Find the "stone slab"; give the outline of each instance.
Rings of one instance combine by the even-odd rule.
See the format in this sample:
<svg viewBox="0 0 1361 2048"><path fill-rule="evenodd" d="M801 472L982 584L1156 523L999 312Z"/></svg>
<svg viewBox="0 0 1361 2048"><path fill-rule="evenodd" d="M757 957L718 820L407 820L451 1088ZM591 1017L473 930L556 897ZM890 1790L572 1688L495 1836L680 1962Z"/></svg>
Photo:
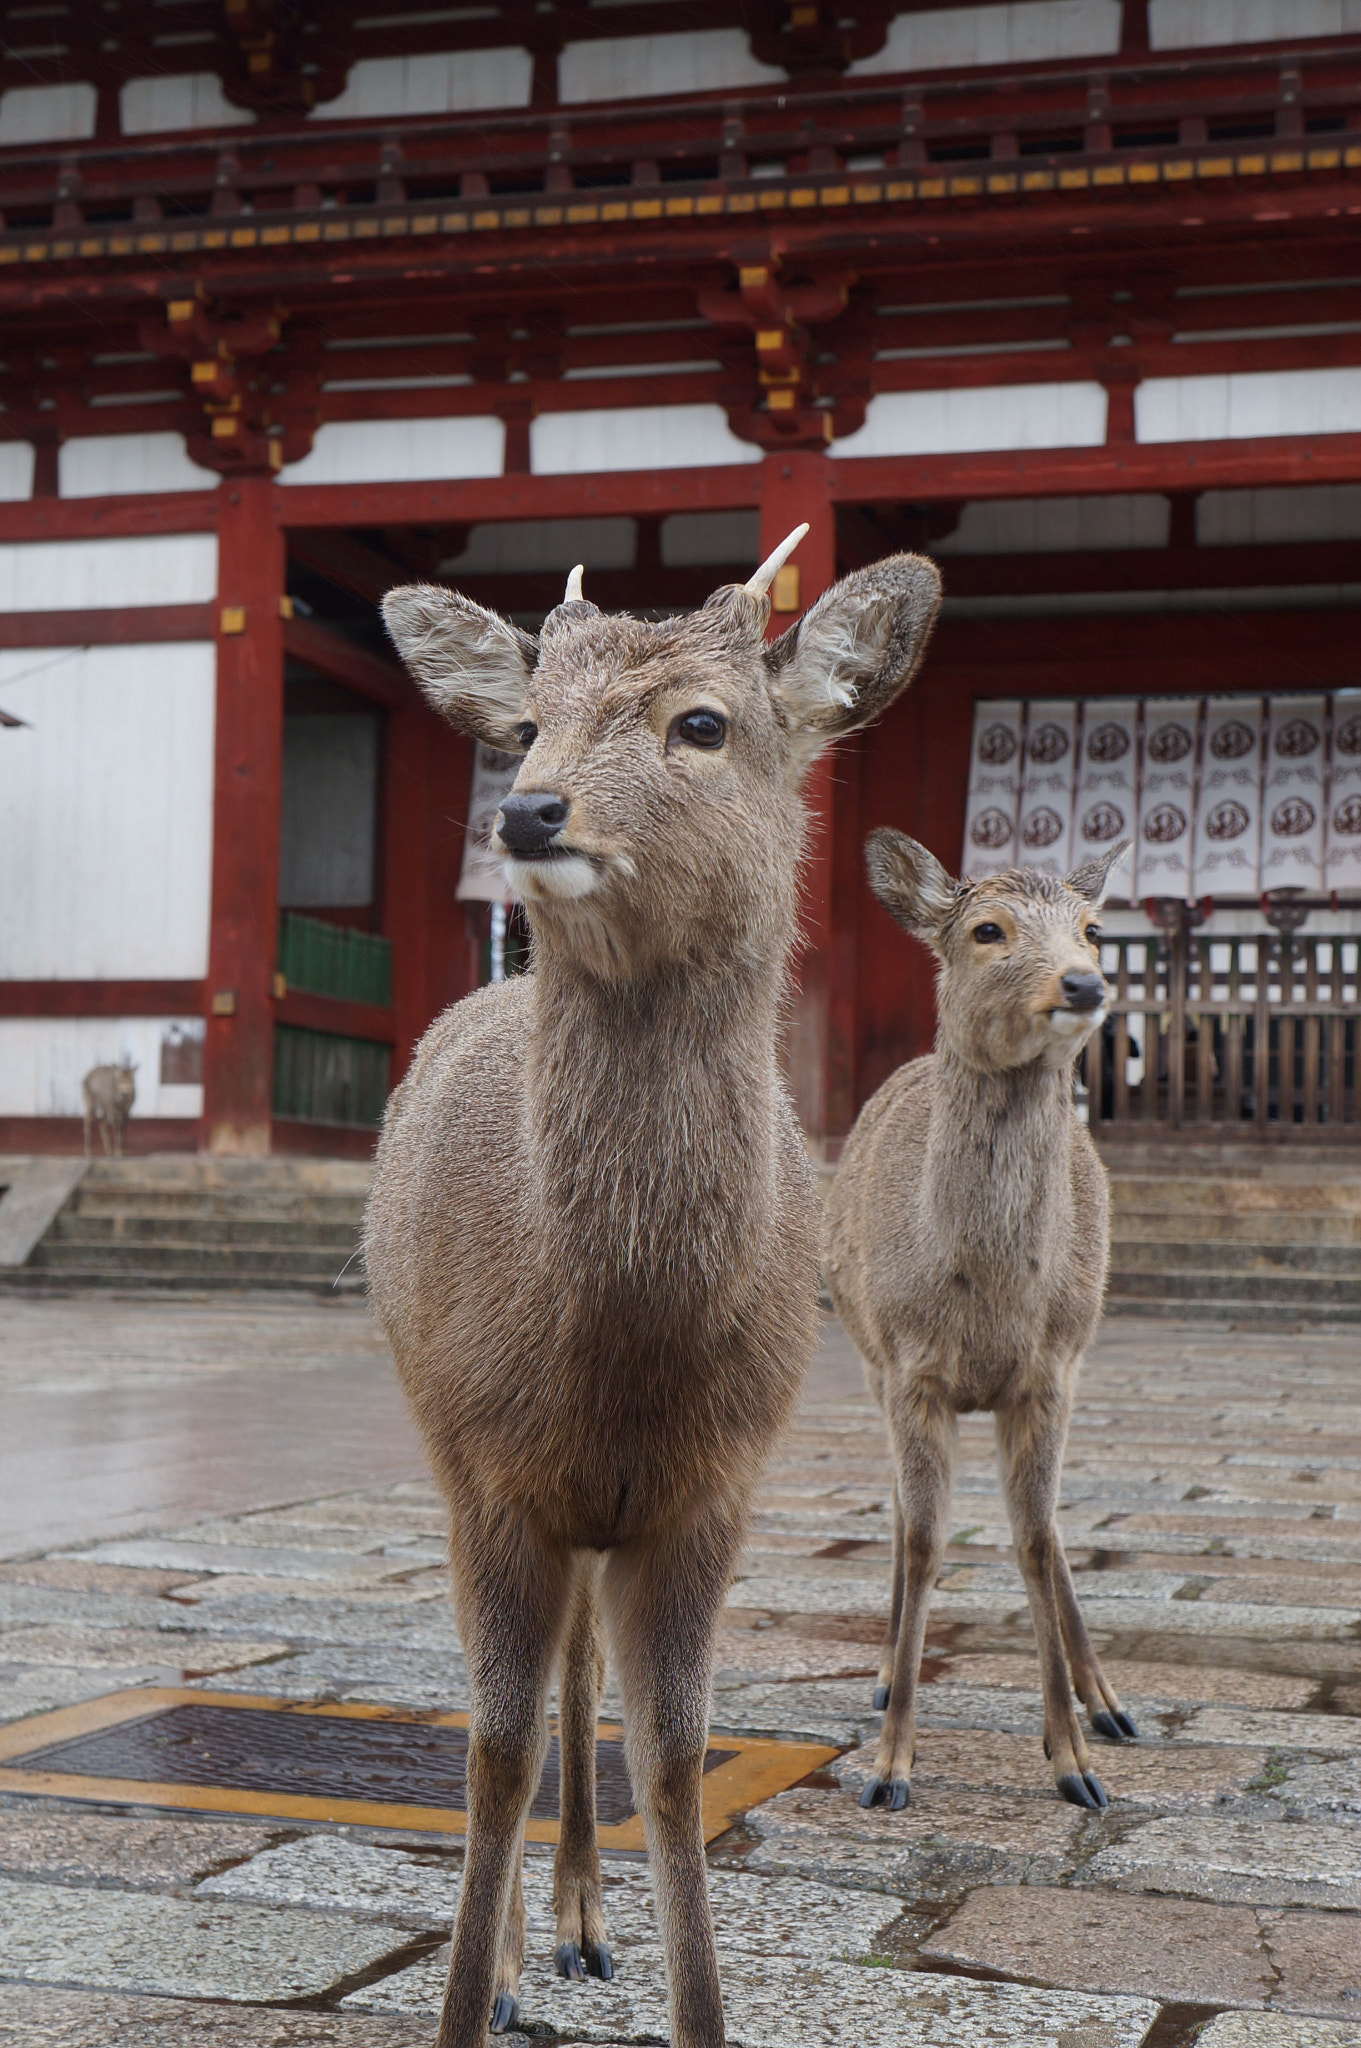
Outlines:
<svg viewBox="0 0 1361 2048"><path fill-rule="evenodd" d="M1260 1777L1267 1761L1266 1751L1172 1744L1154 1740L1122 1745L1092 1737L1088 1743L1095 1769L1115 1805L1161 1808L1170 1805L1210 1806L1243 1792ZM1029 1793L1048 1801L1057 1797L1039 1731L1032 1736L922 1726L918 1732L913 1791L956 1786ZM838 1760L836 1768L843 1786L856 1797L874 1768L873 1743Z"/></svg>
<svg viewBox="0 0 1361 2048"><path fill-rule="evenodd" d="M1264 2006L1276 1982L1253 1909L1167 1899L1150 1899L1036 1888L1023 1890L994 1888L971 1893L946 1925L920 1945L923 1958L1086 1991L1139 1993L1164 2001Z"/></svg>
<svg viewBox="0 0 1361 2048"><path fill-rule="evenodd" d="M73 1628L69 1624L33 1625L0 1631L0 1664L57 1665L80 1668L157 1667L172 1665L188 1673L209 1674L241 1667L288 1653L289 1644L282 1640L254 1641L171 1627L155 1630L114 1627L99 1630Z"/></svg>
<svg viewBox="0 0 1361 2048"><path fill-rule="evenodd" d="M1361 1816L1361 1757L1351 1755L1322 1762L1310 1761L1286 1765L1283 1781L1271 1795L1280 1802L1291 1817L1315 1818Z"/></svg>
<svg viewBox="0 0 1361 2048"><path fill-rule="evenodd" d="M1361 2041L1361 1915L1300 1911L1261 1915L1265 1942L1280 1981L1269 2003L1274 2007L1318 2015L1331 2015L1356 2021Z"/></svg>
<svg viewBox="0 0 1361 2048"><path fill-rule="evenodd" d="M1333 1713L1290 1713L1207 1706L1188 1717L1177 1732L1177 1739L1206 1743L1244 1744L1279 1749L1361 1754L1361 1719Z"/></svg>
<svg viewBox="0 0 1361 2048"><path fill-rule="evenodd" d="M7 1158L0 1172L5 1191L0 1196L0 1267L15 1268L23 1265L84 1177L90 1163L83 1158Z"/></svg>
<svg viewBox="0 0 1361 2048"><path fill-rule="evenodd" d="M277 1824L222 1823L177 1818L173 1820L64 1807L44 1800L13 1797L0 1804L0 1872L59 1883L121 1883L140 1889L163 1889L192 1884L211 1872L256 1854L278 1832Z"/></svg>
<svg viewBox="0 0 1361 2048"><path fill-rule="evenodd" d="M425 2021L202 2004L187 2015L185 2005L178 1999L79 1991L13 1983L0 1985L0 2048L183 2048L191 2038L195 2048L429 2048L429 2028ZM523 2048L524 2036L501 2036L505 2048Z"/></svg>
<svg viewBox="0 0 1361 2048"><path fill-rule="evenodd" d="M300 1579L335 1586L370 1587L409 1568L399 1560L384 1559L351 1551L261 1544L164 1537L118 1539L99 1546L93 1554L95 1561L127 1565L147 1565L154 1569L209 1574L244 1573L269 1579Z"/></svg>
<svg viewBox="0 0 1361 2048"><path fill-rule="evenodd" d="M1353 1911L1361 1909L1361 1829L1311 1823L1199 1816L1155 1818L1099 1852L1084 1871L1086 1879L1110 1881L1142 1890L1262 1905L1318 1905Z"/></svg>
<svg viewBox="0 0 1361 2048"><path fill-rule="evenodd" d="M1305 2018L1268 2013L1233 2012L1216 2015L1196 2036L1196 2048L1357 2048L1361 2040L1361 2026L1315 2018Z"/></svg>
<svg viewBox="0 0 1361 2048"><path fill-rule="evenodd" d="M0 1879L0 1975L35 1982L245 2003L314 1997L369 1969L410 1939L404 1932L335 1916L173 1898L149 1892L132 1901L119 1892Z"/></svg>

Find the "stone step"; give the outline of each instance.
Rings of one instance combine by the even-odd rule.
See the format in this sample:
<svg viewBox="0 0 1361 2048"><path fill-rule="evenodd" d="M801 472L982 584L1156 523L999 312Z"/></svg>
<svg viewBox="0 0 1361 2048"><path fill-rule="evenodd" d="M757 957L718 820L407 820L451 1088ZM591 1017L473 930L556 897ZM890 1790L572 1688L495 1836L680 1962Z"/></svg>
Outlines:
<svg viewBox="0 0 1361 2048"><path fill-rule="evenodd" d="M357 1250L354 1245L335 1247L292 1246L280 1248L144 1241L130 1247L113 1243L66 1245L45 1241L32 1253L27 1269L55 1274L80 1271L101 1273L106 1281L122 1278L131 1267L168 1276L202 1277L216 1274L243 1279L262 1280L278 1274L300 1285L328 1284Z"/></svg>
<svg viewBox="0 0 1361 2048"><path fill-rule="evenodd" d="M257 1244L282 1248L291 1245L325 1247L342 1245L352 1248L359 1238L360 1219L315 1219L285 1216L262 1218L231 1212L213 1219L167 1213L151 1216L114 1214L93 1216L69 1207L53 1223L44 1242L50 1244L131 1244L158 1242L189 1244Z"/></svg>
<svg viewBox="0 0 1361 2048"><path fill-rule="evenodd" d="M1348 1308L1353 1316L1361 1317L1361 1275L1326 1274L1311 1270L1295 1272L1276 1270L1258 1272L1224 1269L1212 1264L1175 1266L1164 1260L1152 1271L1113 1268L1108 1280L1107 1301L1111 1308L1133 1300L1197 1300L1221 1302L1230 1298L1259 1306L1265 1302L1299 1309L1314 1301L1336 1308Z"/></svg>
<svg viewBox="0 0 1361 2048"><path fill-rule="evenodd" d="M0 1270L0 1296L7 1292L59 1294L87 1290L116 1291L145 1291L168 1294L264 1290L330 1296L363 1294L366 1281L358 1262L340 1277L312 1280L287 1271L259 1274L192 1270L176 1274L127 1263L116 1270L78 1266L59 1269L35 1268L31 1263L21 1268Z"/></svg>
<svg viewBox="0 0 1361 2048"><path fill-rule="evenodd" d="M304 1190L291 1195L287 1190L241 1192L156 1189L79 1189L72 1198L66 1212L92 1216L194 1216L209 1222L216 1218L243 1214L260 1218L306 1216L346 1220L363 1216L364 1199L346 1194L329 1195Z"/></svg>
<svg viewBox="0 0 1361 2048"><path fill-rule="evenodd" d="M1316 1273L1361 1279L1361 1245L1349 1246L1310 1243L1232 1242L1180 1238L1166 1241L1131 1242L1125 1239L1112 1243L1111 1266L1122 1273L1184 1271Z"/></svg>
<svg viewBox="0 0 1361 2048"><path fill-rule="evenodd" d="M1107 1295L1107 1313L1116 1316L1191 1321L1242 1322L1267 1335L1275 1328L1291 1328L1301 1324L1347 1326L1361 1321L1361 1309L1354 1305L1315 1301L1292 1304L1247 1300L1231 1296L1220 1298L1182 1297L1127 1297Z"/></svg>
<svg viewBox="0 0 1361 2048"><path fill-rule="evenodd" d="M1168 1214L1114 1212L1111 1218L1111 1245L1184 1241L1193 1229L1198 1242L1207 1244L1254 1243L1353 1247L1361 1254L1361 1218L1331 1215L1304 1217L1288 1213L1279 1215L1268 1212L1237 1214L1208 1211L1196 1217L1177 1210Z"/></svg>
<svg viewBox="0 0 1361 2048"><path fill-rule="evenodd" d="M1273 1213L1347 1215L1361 1218L1361 1182L1331 1181L1275 1183L1168 1174L1164 1176L1111 1176L1110 1184L1113 1208L1120 1213L1183 1211L1239 1213Z"/></svg>

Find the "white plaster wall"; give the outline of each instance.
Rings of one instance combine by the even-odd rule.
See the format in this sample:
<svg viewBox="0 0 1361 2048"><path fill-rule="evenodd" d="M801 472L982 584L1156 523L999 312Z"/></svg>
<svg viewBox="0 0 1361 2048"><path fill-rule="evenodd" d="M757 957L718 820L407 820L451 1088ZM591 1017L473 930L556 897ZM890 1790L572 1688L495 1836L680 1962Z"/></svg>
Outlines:
<svg viewBox="0 0 1361 2048"><path fill-rule="evenodd" d="M437 54L363 59L351 66L344 91L336 98L314 108L308 118L317 121L474 112L486 109L528 107L531 93L533 62L531 52L519 46Z"/></svg>
<svg viewBox="0 0 1361 2048"><path fill-rule="evenodd" d="M558 60L559 100L565 104L604 102L783 83L787 74L754 58L746 32L738 27L615 37L566 44Z"/></svg>
<svg viewBox="0 0 1361 2048"><path fill-rule="evenodd" d="M217 488L218 474L190 460L183 434L172 431L75 437L63 443L58 452L59 491L62 497L100 496L160 491L207 490Z"/></svg>
<svg viewBox="0 0 1361 2048"><path fill-rule="evenodd" d="M278 476L282 484L325 484L425 480L500 476L504 467L505 426L501 420L488 416L336 422L319 427L311 451L302 461L285 467Z"/></svg>
<svg viewBox="0 0 1361 2048"><path fill-rule="evenodd" d="M203 1036L201 1018L119 1018L0 1019L0 1116L82 1116L81 1078L95 1065L134 1062L136 1095L130 1114L135 1119L149 1117L195 1118L202 1114L203 1092L201 1084L162 1084L159 1080L161 1045L172 1028L187 1037ZM102 1141L96 1132L94 1143L97 1155L102 1155Z"/></svg>
<svg viewBox="0 0 1361 2048"><path fill-rule="evenodd" d="M233 106L227 99L218 76L210 72L130 79L120 90L120 123L123 134L129 135L252 125L257 117L251 111Z"/></svg>
<svg viewBox="0 0 1361 2048"><path fill-rule="evenodd" d="M1158 494L1126 494L1105 496L966 502L955 532L932 545L932 553L950 555L1156 548L1166 546L1170 522L1170 501Z"/></svg>
<svg viewBox="0 0 1361 2048"><path fill-rule="evenodd" d="M14 87L0 96L0 146L15 146L61 140L89 139L95 131L97 89L89 83L62 84Z"/></svg>
<svg viewBox="0 0 1361 2048"><path fill-rule="evenodd" d="M1134 404L1136 440L1147 443L1340 433L1361 431L1361 368L1337 368L1148 379L1136 387Z"/></svg>
<svg viewBox="0 0 1361 2048"><path fill-rule="evenodd" d="M1361 539L1361 485L1334 485L1210 491L1199 496L1196 507L1197 542L1203 546Z"/></svg>
<svg viewBox="0 0 1361 2048"><path fill-rule="evenodd" d="M1150 0L1149 27L1151 48L1159 50L1319 37L1361 32L1361 0Z"/></svg>
<svg viewBox="0 0 1361 2048"><path fill-rule="evenodd" d="M535 418L530 425L531 471L536 474L569 474L695 467L761 461L763 451L733 434L723 409L715 403L550 413Z"/></svg>
<svg viewBox="0 0 1361 2048"><path fill-rule="evenodd" d="M581 562L589 573L593 569L620 569L632 567L636 556L637 522L628 516L593 519L562 519L489 522L472 526L464 552L439 563L440 574L486 574L567 571Z"/></svg>
<svg viewBox="0 0 1361 2048"><path fill-rule="evenodd" d="M831 454L843 457L971 452L1025 448L1103 445L1106 435L1106 392L1095 381L880 394L870 400L864 424L855 434L832 443Z"/></svg>
<svg viewBox="0 0 1361 2048"><path fill-rule="evenodd" d="M0 736L0 979L199 978L207 971L214 761L215 653L213 642L173 642L84 648L0 650L0 704L29 723Z"/></svg>
<svg viewBox="0 0 1361 2048"><path fill-rule="evenodd" d="M0 441L0 501L9 502L25 500L31 497L35 463L35 451L32 444L22 441Z"/></svg>
<svg viewBox="0 0 1361 2048"><path fill-rule="evenodd" d="M99 609L212 600L217 590L217 539L215 534L188 534L130 538L0 544L0 612Z"/></svg>
<svg viewBox="0 0 1361 2048"><path fill-rule="evenodd" d="M881 51L850 64L847 75L895 74L1005 63L1045 62L1055 59L1116 54L1120 45L1121 0L1018 0L1014 3L938 9L894 16Z"/></svg>

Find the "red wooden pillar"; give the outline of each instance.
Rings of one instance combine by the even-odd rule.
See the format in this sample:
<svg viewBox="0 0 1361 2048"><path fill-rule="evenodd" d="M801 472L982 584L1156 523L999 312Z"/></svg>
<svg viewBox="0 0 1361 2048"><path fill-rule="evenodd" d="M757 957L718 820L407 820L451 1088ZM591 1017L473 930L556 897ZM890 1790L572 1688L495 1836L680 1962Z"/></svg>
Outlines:
<svg viewBox="0 0 1361 2048"><path fill-rule="evenodd" d="M803 899L803 948L797 960L787 1046L788 1074L804 1129L820 1151L848 1130L855 1113L854 1043L858 872L858 756L852 742L825 755L811 770L804 786L810 821ZM817 452L767 454L761 477L761 553L767 556L793 528L807 520L810 530L791 559L798 570L798 589L781 592L792 609L772 615L772 633L784 631L835 579L835 532L830 460Z"/></svg>
<svg viewBox="0 0 1361 2048"><path fill-rule="evenodd" d="M393 1085L403 1077L415 1046L436 1014L471 990L463 906L456 901L471 775L472 746L420 701L413 685L410 703L390 712L387 721L383 930L392 942L394 1039L391 1079Z"/></svg>
<svg viewBox="0 0 1361 2048"><path fill-rule="evenodd" d="M260 1154L270 1151L274 1019L271 986L276 954L283 722L282 600L285 586L285 545L273 508L274 485L268 477L227 477L220 486L215 786L203 1141L213 1151Z"/></svg>

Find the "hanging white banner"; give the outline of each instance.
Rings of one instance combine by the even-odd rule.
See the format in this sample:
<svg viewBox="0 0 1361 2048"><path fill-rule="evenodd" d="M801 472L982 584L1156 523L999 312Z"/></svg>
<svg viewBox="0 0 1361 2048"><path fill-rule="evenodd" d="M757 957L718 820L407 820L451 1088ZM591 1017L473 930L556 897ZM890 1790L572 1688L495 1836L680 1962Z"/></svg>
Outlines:
<svg viewBox="0 0 1361 2048"><path fill-rule="evenodd" d="M511 899L502 864L489 850L489 839L497 810L514 782L523 757L517 754L504 753L478 743L475 749L460 877L456 890L456 900L506 903Z"/></svg>
<svg viewBox="0 0 1361 2048"><path fill-rule="evenodd" d="M1260 886L1262 891L1291 886L1317 892L1322 887L1325 804L1325 697L1292 695L1271 698L1269 708L1267 763L1263 790Z"/></svg>
<svg viewBox="0 0 1361 2048"><path fill-rule="evenodd" d="M1075 700L1033 700L1028 704L1019 823L1019 864L1062 879L1072 868L1071 850L1078 705Z"/></svg>
<svg viewBox="0 0 1361 2048"><path fill-rule="evenodd" d="M1134 891L1137 898L1158 897L1190 899L1193 801L1195 784L1197 724L1200 700L1196 698L1162 698L1145 700L1140 765L1140 792Z"/></svg>
<svg viewBox="0 0 1361 2048"><path fill-rule="evenodd" d="M1138 701L1134 699L1095 699L1082 704L1081 738L1071 845L1072 867L1106 852L1121 839L1133 839L1136 830ZM1116 871L1113 896L1130 888L1131 862L1126 858Z"/></svg>
<svg viewBox="0 0 1361 2048"><path fill-rule="evenodd" d="M1361 689L1338 691L1332 698L1331 786L1329 790L1324 879L1327 889L1354 892L1361 890Z"/></svg>
<svg viewBox="0 0 1361 2048"><path fill-rule="evenodd" d="M1263 706L1261 697L1212 697L1206 701L1204 742L1195 821L1193 872L1193 894L1198 897L1222 895L1255 896L1259 890L1259 874Z"/></svg>
<svg viewBox="0 0 1361 2048"><path fill-rule="evenodd" d="M975 880L1019 864L1016 837L1022 764L1023 706L1020 701L984 701L975 704L964 844L960 871L965 879Z"/></svg>

